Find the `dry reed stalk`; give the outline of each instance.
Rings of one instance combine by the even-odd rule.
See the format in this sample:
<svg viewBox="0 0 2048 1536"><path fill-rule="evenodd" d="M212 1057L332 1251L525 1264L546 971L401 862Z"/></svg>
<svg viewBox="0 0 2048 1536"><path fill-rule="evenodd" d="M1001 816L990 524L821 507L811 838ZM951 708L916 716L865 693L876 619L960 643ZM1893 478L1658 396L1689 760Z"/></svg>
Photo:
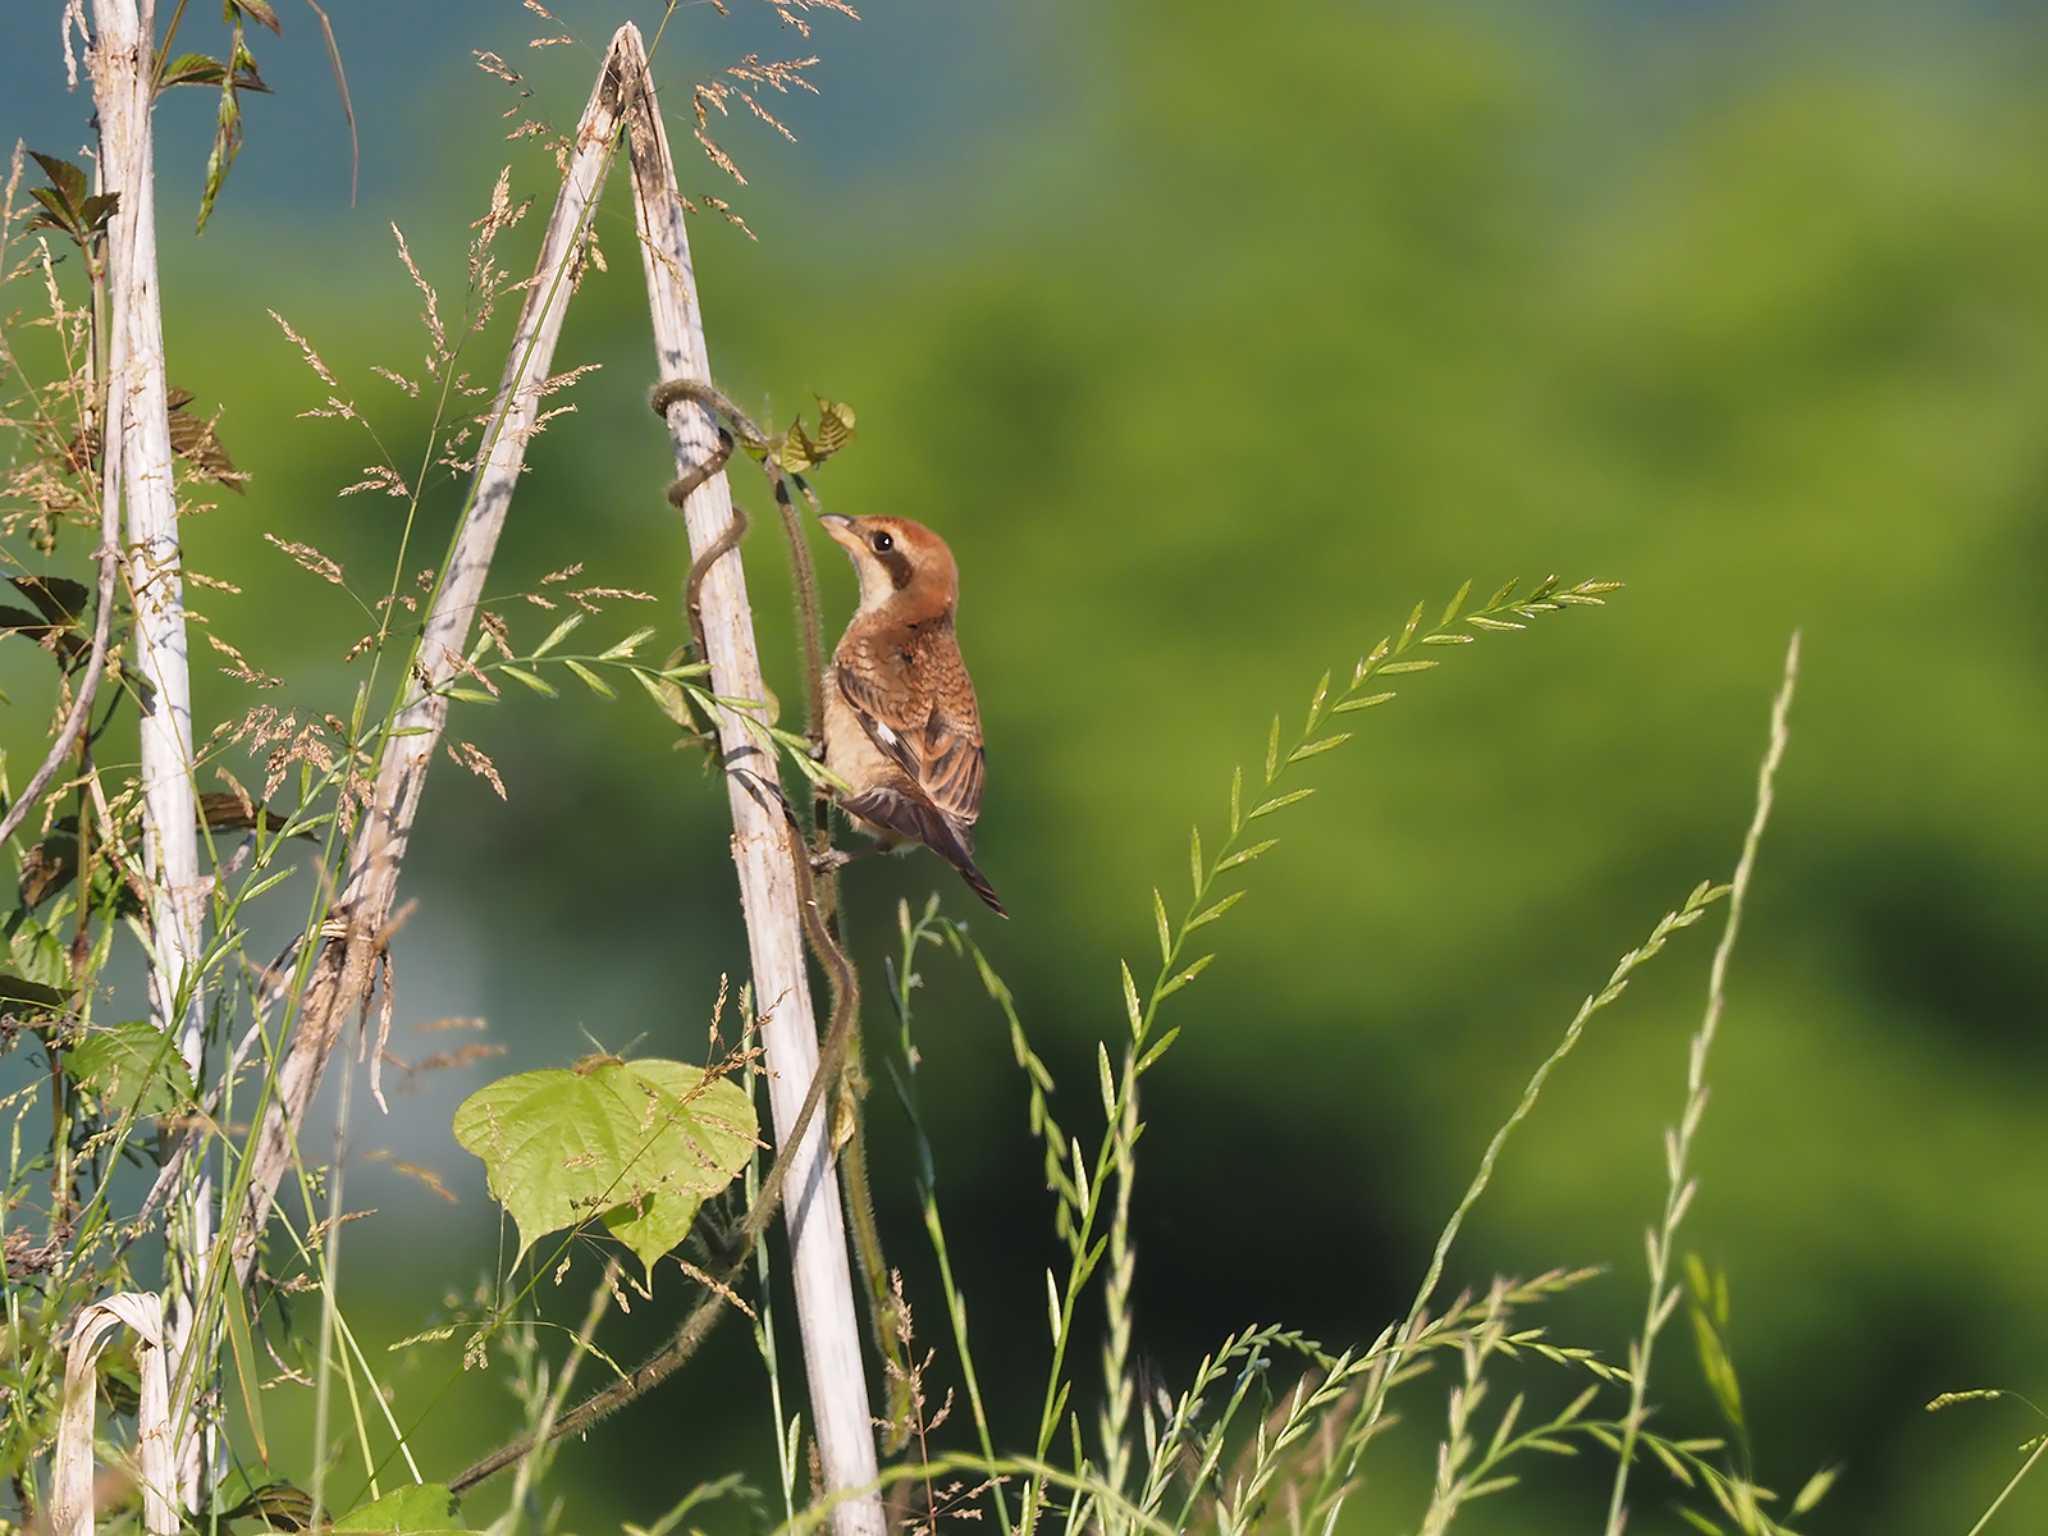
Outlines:
<svg viewBox="0 0 2048 1536"><path fill-rule="evenodd" d="M207 887L201 875L192 781L192 716L176 493L168 414L154 210L152 0L94 0L95 36L89 58L100 131L100 171L104 187L119 196L107 234L110 336L105 437L108 487L118 487L126 508L135 666L152 691L139 723L146 866L151 898L150 987L153 1023L173 1034L196 1080L202 1071L204 1013L199 981ZM194 1339L206 1255L212 1246L212 1189L202 1161L184 1192L172 1242L183 1263L174 1285L171 1338L174 1369L181 1371ZM199 1489L199 1437L177 1434L179 1496L189 1508Z"/></svg>
<svg viewBox="0 0 2048 1536"><path fill-rule="evenodd" d="M371 801L352 843L347 878L335 908L344 930L324 944L306 989L299 1023L279 1071L277 1089L252 1156L246 1205L234 1253L236 1283L247 1283L301 1124L348 1016L366 1000L394 907L398 877L432 757L445 725L449 701L438 692L457 672L522 466L573 287L566 275L595 210L621 119L619 49L613 45L574 136L573 149L524 300L491 418L501 424L477 472L476 486L446 573L425 624L416 673L385 750Z"/></svg>
<svg viewBox="0 0 2048 1536"><path fill-rule="evenodd" d="M875 1438L837 1176L826 1144L826 1116L815 1115L805 1130L790 1166L784 1211L819 1458L838 1536L881 1536L886 1526L878 1492ZM817 1026L807 978L794 856L775 764L732 710L721 710L718 726L734 831L731 846L748 933L755 998L761 1008L771 1107L780 1140L799 1116L820 1060ZM648 291L660 378L712 382L694 273L671 154L637 28L628 23L611 44L633 84L627 111L637 230ZM700 588L700 612L713 692L722 698L765 699L743 564L736 549L708 567ZM706 479L685 501L684 520L692 555L702 555L732 523L734 513L723 472ZM699 405L683 399L667 413L679 475L707 461L718 448L717 424Z"/></svg>
<svg viewBox="0 0 2048 1536"><path fill-rule="evenodd" d="M95 1470L96 1364L112 1329L125 1324L136 1334L139 1387L137 1446L145 1536L175 1536L181 1526L173 1493L175 1456L170 1421L167 1351L160 1299L152 1293L129 1291L83 1308L73 1329L67 1350L63 1397L52 1474L50 1513L51 1536L93 1536L101 1481Z"/></svg>
<svg viewBox="0 0 2048 1536"><path fill-rule="evenodd" d="M428 765L445 724L447 700L433 692L456 672L520 471L571 289L561 278L593 212L618 127L630 112L639 228L662 377L709 378L680 201L639 32L629 24L615 35L574 139L574 148L514 337L494 414L504 422L484 463L446 578L426 623L421 666L384 757L370 808L357 834L337 912L345 931L324 944L251 1161L249 1196L235 1248L236 1280L246 1283L300 1125L348 1015L367 998ZM821 1119L814 1119L791 1171L792 1196L785 1208L820 1452L828 1488L843 1496L833 1513L838 1536L883 1536L880 1498L871 1491L878 1473L842 1213ZM727 775L756 996L768 1002L765 1030L775 1119L786 1127L800 1110L817 1067L818 1041L806 975L794 870L772 763L748 774L759 748L730 715L719 722L727 759L743 771ZM736 556L711 567L700 593L713 688L725 697L765 698L742 570ZM693 551L705 548L732 519L729 491L719 475L693 495L684 513ZM687 402L670 413L680 468L701 462L717 443L715 425Z"/></svg>

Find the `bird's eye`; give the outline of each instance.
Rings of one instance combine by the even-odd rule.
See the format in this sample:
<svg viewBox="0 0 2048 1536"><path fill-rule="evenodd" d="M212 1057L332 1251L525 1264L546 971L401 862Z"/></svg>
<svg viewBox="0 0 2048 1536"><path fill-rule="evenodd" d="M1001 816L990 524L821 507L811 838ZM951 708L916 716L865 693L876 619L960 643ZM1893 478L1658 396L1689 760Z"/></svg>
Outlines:
<svg viewBox="0 0 2048 1536"><path fill-rule="evenodd" d="M877 532L872 537L871 543L874 550L878 552L886 552L893 548L894 540L888 532Z"/></svg>

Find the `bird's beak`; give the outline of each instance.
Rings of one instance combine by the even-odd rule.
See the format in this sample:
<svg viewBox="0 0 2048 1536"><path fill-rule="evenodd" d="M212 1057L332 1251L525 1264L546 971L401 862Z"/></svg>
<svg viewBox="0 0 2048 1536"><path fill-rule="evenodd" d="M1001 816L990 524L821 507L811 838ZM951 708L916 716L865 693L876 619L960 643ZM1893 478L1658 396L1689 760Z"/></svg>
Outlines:
<svg viewBox="0 0 2048 1536"><path fill-rule="evenodd" d="M840 514L825 514L818 519L827 533L834 541L851 550L857 550L863 547L860 540L854 530L853 519Z"/></svg>

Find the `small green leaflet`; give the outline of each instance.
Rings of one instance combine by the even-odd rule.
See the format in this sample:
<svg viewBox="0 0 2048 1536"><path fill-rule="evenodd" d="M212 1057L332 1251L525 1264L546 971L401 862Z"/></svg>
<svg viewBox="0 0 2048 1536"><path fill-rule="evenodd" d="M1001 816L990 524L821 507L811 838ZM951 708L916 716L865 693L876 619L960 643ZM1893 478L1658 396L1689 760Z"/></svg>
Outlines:
<svg viewBox="0 0 2048 1536"><path fill-rule="evenodd" d="M1255 820L1278 811L1311 796L1314 792L1313 788L1305 788L1281 795L1265 802L1253 810L1246 819ZM1339 743L1346 738L1336 738Z"/></svg>
<svg viewBox="0 0 2048 1536"><path fill-rule="evenodd" d="M583 663L573 659L564 658L563 664L592 691L607 699L616 698L616 692L595 672Z"/></svg>
<svg viewBox="0 0 2048 1536"><path fill-rule="evenodd" d="M536 674L509 664L501 664L501 671L530 689L547 697L558 697L558 691L553 685Z"/></svg>
<svg viewBox="0 0 2048 1536"><path fill-rule="evenodd" d="M585 616L580 613L571 615L560 622L532 653L534 659L545 655L557 646L583 622Z"/></svg>

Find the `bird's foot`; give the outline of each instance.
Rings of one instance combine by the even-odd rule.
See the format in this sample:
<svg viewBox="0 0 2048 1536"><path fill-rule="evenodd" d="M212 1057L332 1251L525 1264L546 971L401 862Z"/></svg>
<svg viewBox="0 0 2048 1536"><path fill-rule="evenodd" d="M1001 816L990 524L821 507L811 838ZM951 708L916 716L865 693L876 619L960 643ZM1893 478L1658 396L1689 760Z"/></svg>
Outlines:
<svg viewBox="0 0 2048 1536"><path fill-rule="evenodd" d="M860 857L860 853L834 848L829 848L812 855L810 861L813 872L817 874L828 874L843 868Z"/></svg>

